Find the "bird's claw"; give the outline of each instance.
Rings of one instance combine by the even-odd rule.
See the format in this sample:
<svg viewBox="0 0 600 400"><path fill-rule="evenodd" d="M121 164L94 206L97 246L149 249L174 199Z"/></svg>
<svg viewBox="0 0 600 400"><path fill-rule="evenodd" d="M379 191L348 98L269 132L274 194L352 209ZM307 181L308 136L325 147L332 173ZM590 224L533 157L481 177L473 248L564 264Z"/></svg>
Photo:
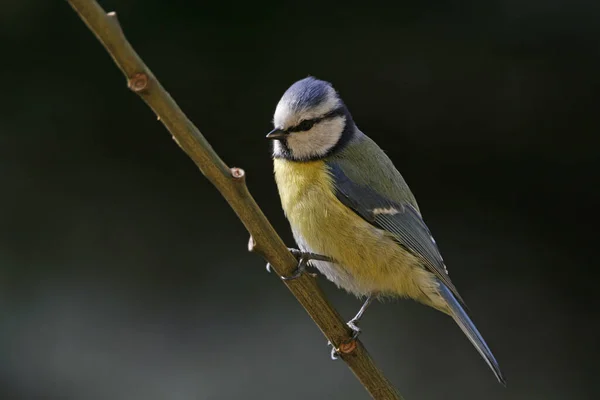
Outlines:
<svg viewBox="0 0 600 400"><path fill-rule="evenodd" d="M299 253L295 254L292 252L297 259L298 260L298 264L296 269L291 276L281 276L281 279L285 281L293 280L299 278L305 271L307 266L310 259L305 255L309 253Z"/></svg>
<svg viewBox="0 0 600 400"><path fill-rule="evenodd" d="M303 275L310 260L315 260L332 262L331 258L317 254L308 252L304 252L293 248L289 248L289 250L292 254L298 260L298 264L296 269L292 275L288 276L280 276L281 279L287 281L296 279ZM272 267L270 263L267 263L266 268L269 273L272 271ZM310 274L315 278L316 274Z"/></svg>
<svg viewBox="0 0 600 400"><path fill-rule="evenodd" d="M347 322L347 326L351 329L352 333L351 338L348 342L356 341L362 330L357 326L359 322L367 308L372 302L376 295L377 294L370 294L367 298L354 318ZM331 356L331 360L336 360L340 357L340 352L329 340L328 345L332 345Z"/></svg>
<svg viewBox="0 0 600 400"><path fill-rule="evenodd" d="M336 349L334 345L329 340L327 345L332 347L330 355L332 361L333 360L337 360L339 355L338 349Z"/></svg>
<svg viewBox="0 0 600 400"><path fill-rule="evenodd" d="M352 336L352 340L353 340L357 339L361 332L361 330L357 325L357 323L360 321L356 319L351 319L347 324L347 325L353 332Z"/></svg>
<svg viewBox="0 0 600 400"><path fill-rule="evenodd" d="M309 253L305 253L298 249L292 248L288 248L288 249L297 260L301 260L300 259L304 254L308 254Z"/></svg>
<svg viewBox="0 0 600 400"><path fill-rule="evenodd" d="M360 334L361 333L361 329L357 326L358 320L354 319L351 319L347 324L347 325L352 331L351 341L356 340ZM327 345L332 347L330 355L332 360L336 361L339 357L339 350L330 342L332 341L328 341Z"/></svg>

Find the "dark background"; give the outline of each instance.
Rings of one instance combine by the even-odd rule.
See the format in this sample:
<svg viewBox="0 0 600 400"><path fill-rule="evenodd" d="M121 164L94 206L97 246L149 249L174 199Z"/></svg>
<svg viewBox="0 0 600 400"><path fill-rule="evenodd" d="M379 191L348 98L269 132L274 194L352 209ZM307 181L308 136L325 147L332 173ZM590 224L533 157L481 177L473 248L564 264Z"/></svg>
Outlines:
<svg viewBox="0 0 600 400"><path fill-rule="evenodd" d="M216 2L116 0L101 2L107 10L115 10L133 46L228 164L246 169L250 190L287 243L293 244L273 182L266 134L278 99L291 83L310 74L334 82L360 127L387 151L411 186L449 266L453 278L505 372L509 388L503 389L453 322L440 313L406 300L372 306L363 321L363 339L378 364L407 399L599 399L598 357L597 230L592 218L599 201L597 148L592 142L600 127L600 3L596 1L539 0L439 1L399 2L394 6L321 2ZM65 1L3 0L0 12L1 88L0 103L0 399L136 400L239 399L365 399L369 397L342 362L331 362L324 337L277 278L266 273L261 259L246 252L248 235L225 202L178 147L145 104L128 91L119 69ZM346 319L352 317L360 303L321 278L320 283Z"/></svg>

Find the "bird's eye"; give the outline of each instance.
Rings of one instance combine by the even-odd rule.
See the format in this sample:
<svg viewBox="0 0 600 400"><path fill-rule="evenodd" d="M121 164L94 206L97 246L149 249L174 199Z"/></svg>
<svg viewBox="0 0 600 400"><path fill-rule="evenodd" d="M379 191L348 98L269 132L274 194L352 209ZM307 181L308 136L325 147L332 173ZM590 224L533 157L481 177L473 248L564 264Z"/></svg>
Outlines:
<svg viewBox="0 0 600 400"><path fill-rule="evenodd" d="M303 121L295 127L295 130L298 131L307 131L311 129L314 125L316 121L314 120L305 120Z"/></svg>

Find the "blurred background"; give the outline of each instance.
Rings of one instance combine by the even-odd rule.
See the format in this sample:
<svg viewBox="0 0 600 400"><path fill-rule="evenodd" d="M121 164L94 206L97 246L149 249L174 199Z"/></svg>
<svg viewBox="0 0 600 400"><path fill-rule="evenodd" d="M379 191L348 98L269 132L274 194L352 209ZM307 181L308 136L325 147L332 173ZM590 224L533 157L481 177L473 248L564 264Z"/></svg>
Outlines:
<svg viewBox="0 0 600 400"><path fill-rule="evenodd" d="M362 323L364 343L384 372L407 399L600 399L598 356L597 225L592 221L599 202L598 149L592 142L600 127L600 2L520 0L396 2L395 7L328 2L208 2L132 0L100 1L107 11L116 10L128 38L153 71L228 164L246 169L249 189L289 246L294 244L274 185L267 134L276 102L291 83L310 74L334 83L360 127L386 150L413 189L457 285L509 380L503 389L450 318L407 300L372 306ZM326 340L278 278L266 272L262 259L246 252L248 235L226 203L178 147L145 104L127 89L121 72L65 1L4 0L0 12L1 78L0 127L0 399L134 400L242 399L365 399L369 397L342 361L330 362ZM321 278L319 282L345 319L354 315L361 303Z"/></svg>

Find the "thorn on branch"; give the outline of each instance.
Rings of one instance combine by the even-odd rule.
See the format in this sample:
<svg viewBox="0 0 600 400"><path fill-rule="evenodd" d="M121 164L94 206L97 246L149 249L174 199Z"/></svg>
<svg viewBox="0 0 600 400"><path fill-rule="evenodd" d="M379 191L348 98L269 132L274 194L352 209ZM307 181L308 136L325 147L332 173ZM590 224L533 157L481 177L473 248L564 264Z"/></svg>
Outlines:
<svg viewBox="0 0 600 400"><path fill-rule="evenodd" d="M253 252L256 246L256 243L253 237L251 236L250 236L248 244L248 250L249 252Z"/></svg>
<svg viewBox="0 0 600 400"><path fill-rule="evenodd" d="M137 93L142 91L145 90L148 84L148 78L147 74L143 73L137 73L132 76L132 77L128 79L128 88Z"/></svg>

